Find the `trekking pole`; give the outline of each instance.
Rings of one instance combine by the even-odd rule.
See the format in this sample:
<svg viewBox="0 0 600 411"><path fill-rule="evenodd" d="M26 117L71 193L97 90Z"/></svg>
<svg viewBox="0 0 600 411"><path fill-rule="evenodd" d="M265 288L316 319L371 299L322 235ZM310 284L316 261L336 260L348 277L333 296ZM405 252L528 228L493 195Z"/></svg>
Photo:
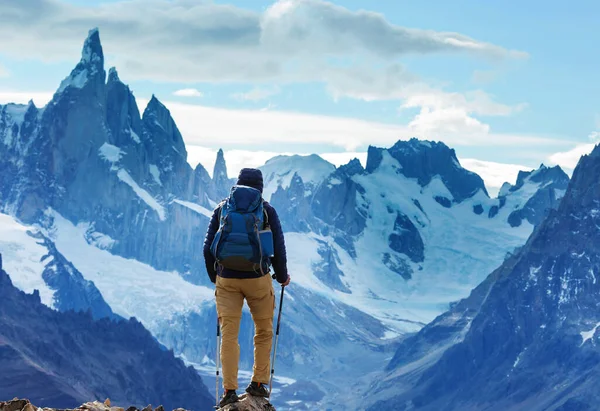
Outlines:
<svg viewBox="0 0 600 411"><path fill-rule="evenodd" d="M218 315L217 316L217 336L216 359L216 406L218 409L219 403L219 383L220 354L221 336L219 320Z"/></svg>
<svg viewBox="0 0 600 411"><path fill-rule="evenodd" d="M276 332L275 342L273 354L271 364L272 364L271 371L271 375L269 387L269 398L271 395L272 387L274 374L275 370L275 363L277 348L278 341L280 330L280 326L282 311L283 302L285 286L282 285L281 292L280 302L278 316Z"/></svg>

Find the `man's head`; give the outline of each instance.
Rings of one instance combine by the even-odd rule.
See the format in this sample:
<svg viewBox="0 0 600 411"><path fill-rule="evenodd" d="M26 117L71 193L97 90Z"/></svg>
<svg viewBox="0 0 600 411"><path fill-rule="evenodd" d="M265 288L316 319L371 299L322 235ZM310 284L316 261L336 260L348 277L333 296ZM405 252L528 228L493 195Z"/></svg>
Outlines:
<svg viewBox="0 0 600 411"><path fill-rule="evenodd" d="M262 194L264 185L263 180L262 172L258 169L248 168L243 168L240 172L238 178L237 185L241 185L248 186L259 190Z"/></svg>

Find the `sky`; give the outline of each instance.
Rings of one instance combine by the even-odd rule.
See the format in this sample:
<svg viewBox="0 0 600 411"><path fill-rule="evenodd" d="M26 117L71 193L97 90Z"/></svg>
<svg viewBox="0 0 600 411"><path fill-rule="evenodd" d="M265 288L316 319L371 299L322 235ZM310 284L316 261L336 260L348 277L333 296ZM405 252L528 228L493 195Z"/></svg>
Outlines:
<svg viewBox="0 0 600 411"><path fill-rule="evenodd" d="M90 28L99 27L107 67L116 66L121 79L131 87L142 109L154 93L170 110L187 144L190 164L201 163L211 169L218 148L224 148L232 176L241 165L257 166L276 154L319 154L338 165L356 157L364 161L368 145L387 147L411 137L441 141L455 149L462 164L482 175L493 192L505 181L515 181L518 170L558 164L570 173L581 155L588 153L600 139L600 54L596 52L600 29L595 17L600 15L600 3L593 1L522 1L484 2L477 0L386 1L258 0L212 1L196 0L24 0L0 4L0 103L34 101L42 107L80 59L81 48Z"/></svg>

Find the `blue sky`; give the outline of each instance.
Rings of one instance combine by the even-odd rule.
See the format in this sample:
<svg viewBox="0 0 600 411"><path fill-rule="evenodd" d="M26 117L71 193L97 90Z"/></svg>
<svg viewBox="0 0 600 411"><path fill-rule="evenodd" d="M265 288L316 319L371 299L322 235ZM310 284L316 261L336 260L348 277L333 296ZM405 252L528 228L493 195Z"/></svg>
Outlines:
<svg viewBox="0 0 600 411"><path fill-rule="evenodd" d="M412 136L443 141L457 150L459 158L483 160L472 166L482 173L515 173L518 167L506 168L503 164L533 167L542 162L572 167L580 155L590 150L600 131L600 54L595 52L600 32L595 16L600 15L600 5L595 2L518 1L486 2L471 0L417 2L413 1L388 1L254 0L220 1L163 0L103 1L30 0L0 4L0 15L5 16L0 29L0 102L25 101L31 96L42 105L77 62L88 29L99 26L107 67L115 64L123 81L130 85L141 106L154 93L170 108L190 148L191 161L209 162L218 147L237 155L232 163L259 162L276 153L329 153L329 158L339 163L366 150L369 144L384 146Z"/></svg>

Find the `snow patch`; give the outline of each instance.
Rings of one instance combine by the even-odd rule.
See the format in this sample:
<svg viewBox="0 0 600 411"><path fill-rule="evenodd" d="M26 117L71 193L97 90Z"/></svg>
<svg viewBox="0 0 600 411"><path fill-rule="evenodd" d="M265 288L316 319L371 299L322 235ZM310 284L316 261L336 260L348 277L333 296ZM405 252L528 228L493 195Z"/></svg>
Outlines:
<svg viewBox="0 0 600 411"><path fill-rule="evenodd" d="M80 89L84 87L87 82L88 78L88 72L85 68L80 71L76 73L72 73L69 77L65 78L60 84L59 89L58 87L57 93L61 93L69 87L78 88Z"/></svg>
<svg viewBox="0 0 600 411"><path fill-rule="evenodd" d="M117 174L118 178L125 183L131 187L141 200L142 200L150 207L156 211L161 221L164 221L166 218L164 207L149 193L138 185L129 174L128 172L123 169L120 169Z"/></svg>
<svg viewBox="0 0 600 411"><path fill-rule="evenodd" d="M141 143L141 140L138 134L136 133L130 128L129 131L130 131L130 135L134 141L135 142L139 144Z"/></svg>
<svg viewBox="0 0 600 411"><path fill-rule="evenodd" d="M105 160L113 164L117 163L126 153L117 147L107 143L105 143L100 147L99 152L100 156Z"/></svg>
<svg viewBox="0 0 600 411"><path fill-rule="evenodd" d="M592 340L593 343L592 337L593 338L598 328L599 326L600 328L600 322L598 323L597 323L593 329L589 331L584 331L580 333L581 336L583 341L582 342L580 346L583 346L588 340Z"/></svg>
<svg viewBox="0 0 600 411"><path fill-rule="evenodd" d="M194 211L211 219L213 214L213 211L211 211L197 204L177 199L172 201L173 202L188 208Z"/></svg>
<svg viewBox="0 0 600 411"><path fill-rule="evenodd" d="M157 184L162 186L162 184L160 178L160 171L156 165L152 164L150 164L149 167L149 171L152 176L154 180Z"/></svg>

